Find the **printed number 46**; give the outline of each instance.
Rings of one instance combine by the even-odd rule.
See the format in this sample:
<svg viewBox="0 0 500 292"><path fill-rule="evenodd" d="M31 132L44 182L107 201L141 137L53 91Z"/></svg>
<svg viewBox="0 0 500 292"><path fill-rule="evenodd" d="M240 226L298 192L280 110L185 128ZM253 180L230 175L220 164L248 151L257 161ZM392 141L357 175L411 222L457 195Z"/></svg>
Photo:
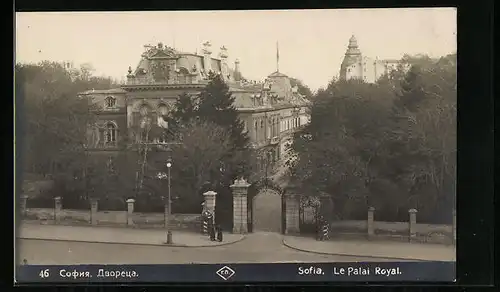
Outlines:
<svg viewBox="0 0 500 292"><path fill-rule="evenodd" d="M45 278L49 277L50 273L49 275L49 269L44 269L46 270L41 270L39 274L39 275L41 278Z"/></svg>

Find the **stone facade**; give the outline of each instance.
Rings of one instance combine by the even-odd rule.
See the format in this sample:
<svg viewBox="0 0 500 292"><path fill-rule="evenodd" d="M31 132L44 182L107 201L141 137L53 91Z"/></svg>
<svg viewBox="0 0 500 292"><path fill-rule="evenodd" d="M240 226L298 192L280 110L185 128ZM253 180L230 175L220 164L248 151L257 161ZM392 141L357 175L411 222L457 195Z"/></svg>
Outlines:
<svg viewBox="0 0 500 292"><path fill-rule="evenodd" d="M389 73L397 68L401 60L377 59L373 59L362 55L362 53L358 45L357 40L354 35L350 39L341 67L339 77L345 80L354 79L358 79L368 83L375 83L382 75ZM409 69L409 64L405 64L403 69Z"/></svg>
<svg viewBox="0 0 500 292"><path fill-rule="evenodd" d="M135 70L129 67L126 84L119 88L107 90L92 90L80 93L80 96L85 97L96 107L98 120L95 124L89 125L87 147L93 153L105 155L112 157L125 148L127 143L138 141L144 138L136 135L134 129L145 124L167 127L162 117L171 112L178 96L184 93L195 96L207 85L209 72L220 74L229 87L235 99L234 104L249 136L253 148L260 149L261 171L268 166L274 167L278 161L284 160L284 144L289 143L293 132L309 122L308 101L291 86L289 77L278 71L271 74L263 81L250 81L243 78L239 68L240 64L238 59L232 69L227 62L228 50L223 45L217 57L212 56L212 46L210 42L204 42L202 54L182 52L161 44L146 47Z"/></svg>

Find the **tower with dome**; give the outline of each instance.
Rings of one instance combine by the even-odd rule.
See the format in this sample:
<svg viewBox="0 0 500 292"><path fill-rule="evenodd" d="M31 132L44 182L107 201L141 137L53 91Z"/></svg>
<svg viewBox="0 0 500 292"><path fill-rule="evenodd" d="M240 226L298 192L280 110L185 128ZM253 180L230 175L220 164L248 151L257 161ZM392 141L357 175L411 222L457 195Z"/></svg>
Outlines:
<svg viewBox="0 0 500 292"><path fill-rule="evenodd" d="M392 70L396 69L400 61L396 59L386 59L380 60L377 58L374 59L363 55L358 45L358 41L353 34L349 40L349 43L340 68L339 78L343 80L358 79L368 83L374 83L382 76Z"/></svg>

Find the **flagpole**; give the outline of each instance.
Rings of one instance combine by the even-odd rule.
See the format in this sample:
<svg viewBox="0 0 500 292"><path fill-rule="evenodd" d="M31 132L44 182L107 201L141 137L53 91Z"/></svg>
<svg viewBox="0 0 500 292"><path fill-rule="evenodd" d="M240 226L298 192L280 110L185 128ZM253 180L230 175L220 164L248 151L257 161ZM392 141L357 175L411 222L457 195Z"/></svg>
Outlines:
<svg viewBox="0 0 500 292"><path fill-rule="evenodd" d="M280 43L276 42L276 68L277 70L275 71L279 72L279 44Z"/></svg>

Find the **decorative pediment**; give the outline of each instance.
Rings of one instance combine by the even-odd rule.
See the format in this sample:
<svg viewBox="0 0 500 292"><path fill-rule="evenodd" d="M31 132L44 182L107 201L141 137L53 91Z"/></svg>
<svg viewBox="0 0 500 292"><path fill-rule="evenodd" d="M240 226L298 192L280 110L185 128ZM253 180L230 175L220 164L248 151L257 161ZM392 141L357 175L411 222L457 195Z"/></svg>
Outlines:
<svg viewBox="0 0 500 292"><path fill-rule="evenodd" d="M169 59L178 58L178 57L174 49L170 47L166 46L165 46L161 43L160 43L156 46L148 46L147 57L149 59Z"/></svg>
<svg viewBox="0 0 500 292"><path fill-rule="evenodd" d="M149 59L168 59L177 58L177 56L173 50L169 48L166 48L162 50L157 50L150 55Z"/></svg>

